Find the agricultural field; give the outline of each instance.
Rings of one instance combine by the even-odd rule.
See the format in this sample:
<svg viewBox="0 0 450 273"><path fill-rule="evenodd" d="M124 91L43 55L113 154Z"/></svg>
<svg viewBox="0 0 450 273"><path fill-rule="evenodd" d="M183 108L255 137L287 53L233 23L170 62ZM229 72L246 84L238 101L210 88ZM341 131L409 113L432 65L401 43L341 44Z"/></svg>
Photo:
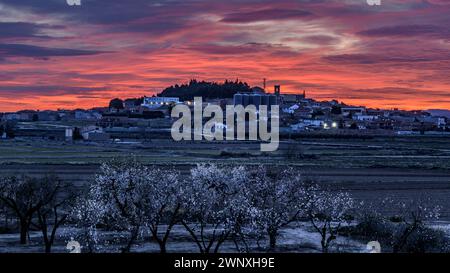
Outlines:
<svg viewBox="0 0 450 273"><path fill-rule="evenodd" d="M450 142L447 138L433 137L399 137L393 138L381 137L368 139L310 138L282 141L278 151L271 153L263 153L259 151L260 143L242 142L221 143L215 142L176 142L165 140L154 140L142 142L125 140L108 143L78 142L71 143L67 142L36 140L0 140L0 176L5 177L12 175L18 176L41 177L54 175L78 189L87 189L95 180L95 175L99 173L101 163L107 162L114 158L135 158L144 165L177 170L184 176L191 176L191 169L200 163L214 163L221 165L246 166L250 167L265 166L269 169L278 170L289 167L294 175L300 175L303 180L311 181L332 192L348 192L357 204L374 204L388 197L398 201L407 202L415 199L428 198L441 207L439 221L435 221L431 224L449 237L450 209ZM278 252L320 252L320 239L310 224L302 222L279 229ZM17 245L18 233L8 233L0 234L0 249L16 252L40 252L42 248L39 231L31 231L29 235L29 244L25 246ZM190 239L188 234L181 225L175 225L168 251L187 252L196 252L196 247ZM365 252L365 241L352 237L340 236L333 246L333 252ZM70 227L64 227L59 232L59 236L55 243L54 251L64 252L66 243L70 238ZM158 252L157 244L140 241L131 249L135 252ZM231 241L225 241L222 252L236 252L235 247ZM254 242L250 247L252 252L263 252L267 250ZM111 234L107 231L101 231L100 235L106 242ZM102 251L116 251L121 242L117 243ZM390 207L384 207L383 213L388 214L393 213Z"/></svg>
<svg viewBox="0 0 450 273"><path fill-rule="evenodd" d="M186 174L193 165L200 163L208 163L248 165L261 165L285 167L292 167L304 177L335 188L351 191L360 200L375 200L381 197L390 195L405 199L411 196L429 195L445 203L450 195L450 142L448 138L434 137L409 137L381 138L369 139L323 139L317 138L282 141L279 150L273 153L263 153L259 151L259 143L239 142L216 143L212 142L175 142L167 140L153 140L145 142L125 141L114 143L94 143L84 142L72 143L52 141L18 140L0 141L0 175L39 175L54 174L80 187L92 180L100 164L114 158L134 157L146 164L174 168ZM444 211L444 217L450 217L450 207Z"/></svg>
<svg viewBox="0 0 450 273"><path fill-rule="evenodd" d="M323 139L317 138L282 141L278 151L270 153L259 152L260 143L246 142L176 142L169 140L131 141L121 141L110 143L79 142L75 143L39 140L16 140L0 141L0 164L11 164L15 163L26 164L97 164L113 157L127 157L132 155L149 164L184 164L216 161L223 163L235 162L241 164L270 164L298 166L341 168L387 168L443 170L450 170L450 142L448 138L432 137L408 137L384 138L380 137L371 139L335 139L331 138Z"/></svg>

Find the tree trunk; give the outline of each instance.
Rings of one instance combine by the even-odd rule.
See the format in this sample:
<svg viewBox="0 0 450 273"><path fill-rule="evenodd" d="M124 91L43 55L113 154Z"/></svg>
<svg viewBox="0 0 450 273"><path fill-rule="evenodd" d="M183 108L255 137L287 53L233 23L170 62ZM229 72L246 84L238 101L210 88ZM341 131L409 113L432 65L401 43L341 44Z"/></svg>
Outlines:
<svg viewBox="0 0 450 273"><path fill-rule="evenodd" d="M195 233L189 226L185 221L181 221L182 224L191 236L194 241L197 245L199 249L200 253L205 253L205 251L203 247L201 242L200 241L197 237Z"/></svg>
<svg viewBox="0 0 450 273"><path fill-rule="evenodd" d="M219 250L221 246L224 242L228 236L228 234L226 235L222 238L218 238L220 239L218 240L214 249L214 254L220 253L219 252Z"/></svg>
<svg viewBox="0 0 450 273"><path fill-rule="evenodd" d="M322 249L322 253L328 253L328 247L327 243L323 240L321 242Z"/></svg>
<svg viewBox="0 0 450 273"><path fill-rule="evenodd" d="M134 241L134 239L130 239L125 247L122 248L121 252L124 253L130 253L130 251Z"/></svg>
<svg viewBox="0 0 450 273"><path fill-rule="evenodd" d="M50 243L45 243L45 253L51 253L52 244Z"/></svg>
<svg viewBox="0 0 450 273"><path fill-rule="evenodd" d="M167 253L166 246L165 242L161 242L159 243L160 249L160 253L165 253L163 254Z"/></svg>
<svg viewBox="0 0 450 273"><path fill-rule="evenodd" d="M131 249L131 248L133 244L137 238L139 233L139 228L136 228L136 229L132 231L131 236L127 244L123 249L122 247L122 253L130 253Z"/></svg>
<svg viewBox="0 0 450 273"><path fill-rule="evenodd" d="M276 247L277 234L277 230L274 230L272 229L268 231L269 237L269 245L271 250L274 250Z"/></svg>
<svg viewBox="0 0 450 273"><path fill-rule="evenodd" d="M27 244L28 240L26 239L28 239L27 234L28 236L28 223L24 220L20 220L20 244L24 245Z"/></svg>
<svg viewBox="0 0 450 273"><path fill-rule="evenodd" d="M151 239L155 240L158 244L160 249L160 253L167 253L166 247L167 237L167 236L164 236L163 240L158 237L158 230L154 228L151 228L151 235L152 235ZM165 234L167 235L167 233Z"/></svg>
<svg viewBox="0 0 450 273"><path fill-rule="evenodd" d="M44 235L44 241L45 249L45 253L51 253L51 251L54 241L54 236L50 236L52 237L50 238L49 239L47 235Z"/></svg>
<svg viewBox="0 0 450 273"><path fill-rule="evenodd" d="M393 253L398 253L403 249L406 244L409 237L416 229L418 225L415 223L414 223L410 226L412 227L406 227L403 233L400 237L398 241L394 243L393 248Z"/></svg>
<svg viewBox="0 0 450 273"><path fill-rule="evenodd" d="M326 238L326 231L325 228L321 235L322 239L321 238L322 253L328 253L328 240Z"/></svg>

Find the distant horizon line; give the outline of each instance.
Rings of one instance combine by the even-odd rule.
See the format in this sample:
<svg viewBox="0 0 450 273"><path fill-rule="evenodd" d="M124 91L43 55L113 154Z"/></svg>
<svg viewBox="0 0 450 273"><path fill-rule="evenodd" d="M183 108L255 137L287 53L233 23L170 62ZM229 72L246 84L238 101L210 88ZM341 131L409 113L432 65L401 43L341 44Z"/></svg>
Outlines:
<svg viewBox="0 0 450 273"><path fill-rule="evenodd" d="M374 107L370 107L363 105L347 105L344 101L340 101L337 99L322 100L318 100L314 98L309 98L318 102L330 102L334 100L341 104L345 104L350 107L363 107L367 109L392 111L395 110L408 112L421 111L450 111L450 109L440 108L416 109L407 110L403 108L399 107L385 108ZM71 111L82 110L86 111L91 110L98 108L110 108L106 105L104 106L96 106L88 108L82 108L78 107L72 108L66 108L46 109L43 110L39 109L32 109L26 108L14 111L0 111L1 114L10 113L14 113L26 111L44 112L49 111ZM143 95L143 96L125 98L115 97L108 100L116 99L116 98L120 99L124 101L128 99L135 99L147 97L151 97ZM283 95L301 95L303 94L297 93L284 93ZM231 98L221 98L223 99L233 99ZM274 94L272 93L266 93L269 94ZM157 95L161 93L157 93Z"/></svg>

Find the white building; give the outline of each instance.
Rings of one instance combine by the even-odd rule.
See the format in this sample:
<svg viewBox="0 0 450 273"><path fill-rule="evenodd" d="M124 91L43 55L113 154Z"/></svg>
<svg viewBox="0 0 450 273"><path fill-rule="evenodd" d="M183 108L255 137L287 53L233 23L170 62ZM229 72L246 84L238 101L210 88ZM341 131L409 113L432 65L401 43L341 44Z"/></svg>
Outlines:
<svg viewBox="0 0 450 273"><path fill-rule="evenodd" d="M84 140L101 141L106 141L110 139L110 135L104 132L103 128L96 126L90 125L92 126L88 126L81 128L80 132Z"/></svg>
<svg viewBox="0 0 450 273"><path fill-rule="evenodd" d="M343 116L347 116L351 114L354 115L363 115L366 111L367 110L363 107L343 107L341 108L342 114Z"/></svg>
<svg viewBox="0 0 450 273"><path fill-rule="evenodd" d="M306 119L297 124L291 125L291 129L295 130L299 130L306 127L321 128L325 127L324 126L324 121L322 120L318 120Z"/></svg>
<svg viewBox="0 0 450 273"><path fill-rule="evenodd" d="M293 105L287 108L283 108L282 111L285 113L291 114L296 113L294 112L300 108L301 107L296 104Z"/></svg>
<svg viewBox="0 0 450 273"><path fill-rule="evenodd" d="M75 110L75 119L78 120L97 120L101 119L102 115L101 114L96 112L86 111L77 110L76 112Z"/></svg>
<svg viewBox="0 0 450 273"><path fill-rule="evenodd" d="M145 97L143 102L142 106L150 108L156 108L165 105L176 104L180 103L180 102L179 98L175 97Z"/></svg>
<svg viewBox="0 0 450 273"><path fill-rule="evenodd" d="M354 119L352 120L365 121L370 121L377 120L378 118L378 116L370 115L356 115L352 117Z"/></svg>

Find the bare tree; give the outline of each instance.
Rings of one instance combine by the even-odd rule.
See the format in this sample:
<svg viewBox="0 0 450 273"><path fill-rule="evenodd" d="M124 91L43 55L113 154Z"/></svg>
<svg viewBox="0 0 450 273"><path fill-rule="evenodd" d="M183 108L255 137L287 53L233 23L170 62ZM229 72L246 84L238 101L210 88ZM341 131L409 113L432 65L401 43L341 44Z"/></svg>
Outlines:
<svg viewBox="0 0 450 273"><path fill-rule="evenodd" d="M14 176L0 180L0 201L14 213L18 219L20 230L20 244L26 244L28 240L28 233L36 213L44 206L54 199L55 191L53 190L48 190L46 187L46 182L48 178L41 179L22 176L23 177L14 177Z"/></svg>
<svg viewBox="0 0 450 273"><path fill-rule="evenodd" d="M433 205L432 199L421 197L416 199L400 200L389 197L382 201L382 207L389 207L388 216L393 221L397 222L396 229L392 237L392 251L395 253L401 252L407 243L409 238L416 232L424 227L427 221L436 220L440 217L441 206Z"/></svg>
<svg viewBox="0 0 450 273"><path fill-rule="evenodd" d="M332 242L337 239L338 233L343 223L348 222L351 218L351 213L354 207L354 202L352 198L348 193L326 191L323 190L319 191L311 191L307 210L307 214L311 223L314 228L321 236L321 242L322 252L327 253L329 252L329 248Z"/></svg>
<svg viewBox="0 0 450 273"><path fill-rule="evenodd" d="M276 245L279 229L297 220L301 216L303 216L308 196L306 193L308 186L302 182L300 175L294 170L290 168L285 170L272 172L265 167L259 167L253 171L251 180L248 184L249 190L249 198L252 208L252 222L254 227L259 230L268 234L269 240L269 246L272 250L276 248Z"/></svg>
<svg viewBox="0 0 450 273"><path fill-rule="evenodd" d="M56 237L57 231L66 221L69 217L71 206L75 196L75 193L72 188L57 177L52 176L44 178L43 183L44 190L48 191L48 196L49 198L46 203L41 206L37 211L37 216L38 226L42 233L46 253L50 253Z"/></svg>

